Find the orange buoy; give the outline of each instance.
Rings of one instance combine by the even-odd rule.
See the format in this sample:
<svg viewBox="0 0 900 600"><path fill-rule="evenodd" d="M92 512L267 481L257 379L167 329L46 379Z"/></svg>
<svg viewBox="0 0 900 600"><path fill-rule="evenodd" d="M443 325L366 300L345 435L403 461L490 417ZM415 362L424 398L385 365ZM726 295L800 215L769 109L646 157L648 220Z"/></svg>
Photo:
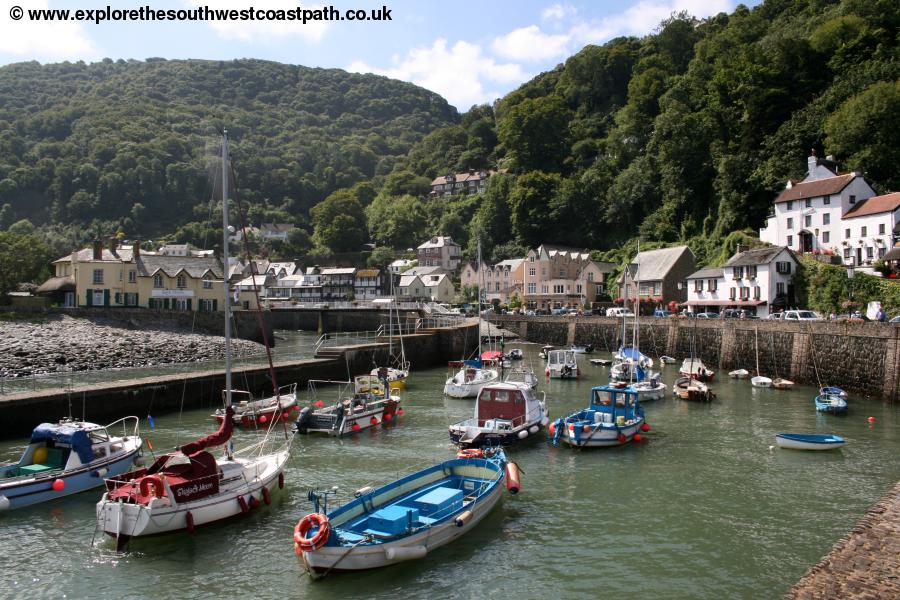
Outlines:
<svg viewBox="0 0 900 600"><path fill-rule="evenodd" d="M639 433L635 433L633 437L633 440L637 442L640 442L642 439L642 435Z"/></svg>
<svg viewBox="0 0 900 600"><path fill-rule="evenodd" d="M582 432L586 433L590 432L591 428L589 425L584 425L582 428Z"/></svg>
<svg viewBox="0 0 900 600"><path fill-rule="evenodd" d="M327 516L320 513L312 513L305 516L299 521L295 527L293 539L295 544L295 552L298 547L301 552L311 552L319 549L327 543L330 533L330 523ZM317 528L316 533L310 537L306 536L313 527Z"/></svg>
<svg viewBox="0 0 900 600"><path fill-rule="evenodd" d="M650 430L650 426L645 422L641 425L641 431L645 432L645 433L649 431Z"/></svg>
<svg viewBox="0 0 900 600"><path fill-rule="evenodd" d="M61 479L57 479L52 482L51 488L52 486L53 491L59 492L64 490L65 486L65 481Z"/></svg>
<svg viewBox="0 0 900 600"><path fill-rule="evenodd" d="M509 492L514 495L520 491L520 473L517 465L513 461L506 464L506 476L507 480L506 485Z"/></svg>
<svg viewBox="0 0 900 600"><path fill-rule="evenodd" d="M555 434L556 428L556 427L555 423L550 423L549 427L548 428L550 434Z"/></svg>
<svg viewBox="0 0 900 600"><path fill-rule="evenodd" d="M867 420L870 423L874 423L876 420L874 416L869 416Z"/></svg>
<svg viewBox="0 0 900 600"><path fill-rule="evenodd" d="M621 443L625 443L627 440L626 436L624 434L620 433L619 432L617 440Z"/></svg>
<svg viewBox="0 0 900 600"><path fill-rule="evenodd" d="M379 422L378 421L377 417L373 416L370 419L370 423L371 425L375 425Z"/></svg>
<svg viewBox="0 0 900 600"><path fill-rule="evenodd" d="M356 422L354 422L351 427L351 430L354 432L358 432L361 428L361 426Z"/></svg>

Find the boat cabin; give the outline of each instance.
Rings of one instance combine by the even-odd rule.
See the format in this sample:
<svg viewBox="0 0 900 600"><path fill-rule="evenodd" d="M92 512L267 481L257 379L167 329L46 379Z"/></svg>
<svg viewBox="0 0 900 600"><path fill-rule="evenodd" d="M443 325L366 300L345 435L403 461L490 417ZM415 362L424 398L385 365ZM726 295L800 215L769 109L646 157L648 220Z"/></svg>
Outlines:
<svg viewBox="0 0 900 600"><path fill-rule="evenodd" d="M529 400L538 403L536 398L526 396L526 391L517 385L509 384L496 384L498 385L484 387L477 397L475 412L478 426L490 429L502 429L505 424L509 429L522 424L525 420L529 411Z"/></svg>
<svg viewBox="0 0 900 600"><path fill-rule="evenodd" d="M576 363L575 352L572 350L551 350L547 356L547 362L548 366L561 365L571 365Z"/></svg>
<svg viewBox="0 0 900 600"><path fill-rule="evenodd" d="M638 407L638 393L634 390L627 388L616 388L612 386L598 386L591 390L590 410L595 411L594 422L611 424L615 423L620 424L632 421L636 418Z"/></svg>
<svg viewBox="0 0 900 600"><path fill-rule="evenodd" d="M85 427L81 424L63 422L58 424L42 423L34 429L29 444L18 464L12 469L8 469L4 476L9 477L24 475L37 475L43 472L75 468L92 462L96 459L105 458L109 452L109 435L102 426Z"/></svg>

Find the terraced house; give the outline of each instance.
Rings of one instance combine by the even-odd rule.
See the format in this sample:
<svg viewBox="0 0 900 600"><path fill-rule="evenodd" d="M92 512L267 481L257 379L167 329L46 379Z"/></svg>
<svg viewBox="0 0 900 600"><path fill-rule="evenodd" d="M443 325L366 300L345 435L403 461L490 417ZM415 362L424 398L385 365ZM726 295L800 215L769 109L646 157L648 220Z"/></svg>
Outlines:
<svg viewBox="0 0 900 600"><path fill-rule="evenodd" d="M71 305L82 307L141 307L168 310L184 310L215 311L220 309L223 301L222 283L223 271L221 263L216 257L170 256L141 253L140 243L136 242L131 246L119 246L116 240L111 240L107 249L101 241L95 241L93 247L79 250L54 262L56 277L45 283L43 287L54 281L61 281L61 287L71 287Z"/></svg>
<svg viewBox="0 0 900 600"><path fill-rule="evenodd" d="M544 244L528 252L523 264L524 277L524 299L526 307L534 309L572 308L591 304L606 293L606 279L614 267L613 263L593 261L587 251Z"/></svg>

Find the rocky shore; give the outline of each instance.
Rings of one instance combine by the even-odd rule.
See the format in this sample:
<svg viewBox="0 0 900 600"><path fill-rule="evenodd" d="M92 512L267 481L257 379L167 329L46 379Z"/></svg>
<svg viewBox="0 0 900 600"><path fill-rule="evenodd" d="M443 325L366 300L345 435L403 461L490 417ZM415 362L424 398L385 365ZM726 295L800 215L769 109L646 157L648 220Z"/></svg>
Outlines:
<svg viewBox="0 0 900 600"><path fill-rule="evenodd" d="M129 367L144 367L162 364L192 362L224 358L224 338L170 328L149 329L132 321L106 318L73 318L66 314L25 320L0 320L0 377L20 377L41 374ZM235 357L261 353L264 349L263 345L236 338L233 342Z"/></svg>

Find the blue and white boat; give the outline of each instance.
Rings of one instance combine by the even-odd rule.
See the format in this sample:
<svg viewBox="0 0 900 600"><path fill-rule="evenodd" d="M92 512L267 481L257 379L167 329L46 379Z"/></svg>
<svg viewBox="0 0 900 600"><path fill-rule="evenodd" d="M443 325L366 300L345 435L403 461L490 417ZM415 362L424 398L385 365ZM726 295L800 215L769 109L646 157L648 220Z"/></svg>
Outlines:
<svg viewBox="0 0 900 600"><path fill-rule="evenodd" d="M813 450L813 451L837 449L845 445L846 441L842 437L831 434L814 434L792 433L778 433L776 436L776 443L780 448L803 450Z"/></svg>
<svg viewBox="0 0 900 600"><path fill-rule="evenodd" d="M649 431L649 426L645 422L643 409L639 405L638 394L632 387L620 388L608 385L595 387L591 391L590 402L587 408L558 419L551 424L549 429L554 445L561 441L573 447L594 447L617 446L627 443L639 436L641 431Z"/></svg>
<svg viewBox="0 0 900 600"><path fill-rule="evenodd" d="M104 485L104 478L121 474L142 461L142 440L139 433L139 422L136 416L122 418L106 426L87 422L65 419L56 424L42 423L33 430L30 441L18 463L0 466L0 511L27 506L73 494Z"/></svg>
<svg viewBox="0 0 900 600"><path fill-rule="evenodd" d="M846 400L848 399L848 393L841 388L834 386L825 386L820 388L820 395L834 395Z"/></svg>
<svg viewBox="0 0 900 600"><path fill-rule="evenodd" d="M823 413L840 414L847 413L848 405L846 400L837 395L827 394L823 394L815 397L815 402L816 410Z"/></svg>
<svg viewBox="0 0 900 600"><path fill-rule="evenodd" d="M376 489L368 487L357 490L355 499L332 511L327 511L327 496L333 492L310 492L309 497L314 502L315 512L304 516L294 529L295 552L306 570L312 577L323 576L329 573L368 570L423 557L430 552L455 540L474 528L500 500L504 483L511 493L518 493L519 475L516 465L508 461L502 449L482 450L460 450L457 457L419 471Z"/></svg>

